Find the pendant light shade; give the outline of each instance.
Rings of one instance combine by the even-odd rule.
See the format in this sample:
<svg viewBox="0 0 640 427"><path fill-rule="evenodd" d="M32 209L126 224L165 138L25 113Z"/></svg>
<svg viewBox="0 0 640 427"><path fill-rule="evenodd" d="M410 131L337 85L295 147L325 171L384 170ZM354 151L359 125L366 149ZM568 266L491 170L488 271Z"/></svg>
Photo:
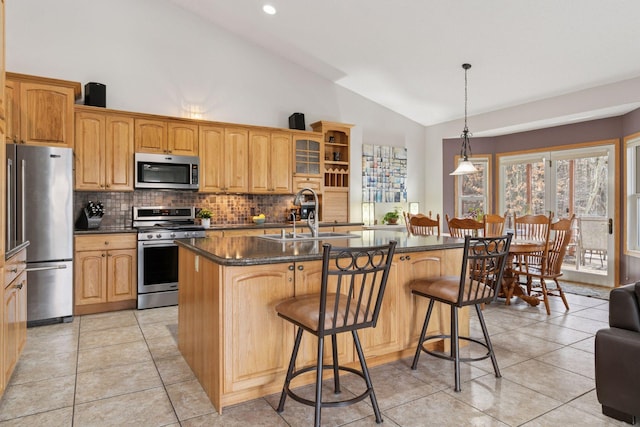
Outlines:
<svg viewBox="0 0 640 427"><path fill-rule="evenodd" d="M471 174L479 172L468 158L471 154L471 149L469 137L470 135L467 124L467 70L471 68L470 64L466 63L462 65L465 73L465 104L464 127L463 131L461 135L462 143L460 154L463 160L454 171L449 174L451 175L462 175Z"/></svg>

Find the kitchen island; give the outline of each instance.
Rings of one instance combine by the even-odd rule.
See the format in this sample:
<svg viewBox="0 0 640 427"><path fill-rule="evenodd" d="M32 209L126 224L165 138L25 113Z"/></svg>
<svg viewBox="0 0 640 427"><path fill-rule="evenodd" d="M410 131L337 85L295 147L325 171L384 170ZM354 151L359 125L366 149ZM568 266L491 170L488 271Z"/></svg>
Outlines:
<svg viewBox="0 0 640 427"><path fill-rule="evenodd" d="M217 410L221 413L223 407L281 391L294 340L294 326L278 317L274 308L277 303L290 297L319 292L322 267L322 244L326 242L336 246L368 246L386 244L392 239L398 242L377 327L360 331L360 337L368 364L374 366L414 354L428 303L427 298L414 298L407 286L416 277L446 274L459 275L464 240L441 236L415 236L396 231L367 230L353 233L356 237L286 242L256 237L216 237L177 240L179 247L179 311L178 342L179 348ZM338 335L339 364L356 366L357 362L350 334ZM428 333L449 333L450 312L436 304ZM298 356L298 366L315 364L316 342L305 335ZM460 314L461 334L468 334L468 312L464 309ZM299 377L294 386L314 382L313 375ZM331 345L326 345L325 363L331 363ZM449 343L437 342L433 345L445 349Z"/></svg>

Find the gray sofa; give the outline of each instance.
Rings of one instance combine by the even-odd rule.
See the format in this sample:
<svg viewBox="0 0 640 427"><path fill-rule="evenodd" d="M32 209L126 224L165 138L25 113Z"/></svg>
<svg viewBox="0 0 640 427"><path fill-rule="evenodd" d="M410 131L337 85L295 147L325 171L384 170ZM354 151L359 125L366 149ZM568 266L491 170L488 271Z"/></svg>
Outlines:
<svg viewBox="0 0 640 427"><path fill-rule="evenodd" d="M597 397L602 406L602 410L605 415L633 424L640 415L640 281L639 283L622 286L611 291L610 295L609 318L609 328L597 331L595 341L595 368Z"/></svg>

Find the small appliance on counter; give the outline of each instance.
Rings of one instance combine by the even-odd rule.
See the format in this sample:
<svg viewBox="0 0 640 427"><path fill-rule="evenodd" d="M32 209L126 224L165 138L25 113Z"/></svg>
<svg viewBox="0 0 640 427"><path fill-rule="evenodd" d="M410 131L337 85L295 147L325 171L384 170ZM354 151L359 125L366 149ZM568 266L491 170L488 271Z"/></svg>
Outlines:
<svg viewBox="0 0 640 427"><path fill-rule="evenodd" d="M104 215L104 205L100 202L95 203L89 200L86 207L83 208L77 221L76 222L76 228L84 230L92 229L96 229L100 227L101 222Z"/></svg>

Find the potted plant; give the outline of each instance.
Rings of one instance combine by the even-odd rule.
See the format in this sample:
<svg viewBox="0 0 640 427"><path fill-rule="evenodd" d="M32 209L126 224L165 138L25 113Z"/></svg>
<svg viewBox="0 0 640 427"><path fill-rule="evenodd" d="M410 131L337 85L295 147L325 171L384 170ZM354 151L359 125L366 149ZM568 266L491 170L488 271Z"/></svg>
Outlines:
<svg viewBox="0 0 640 427"><path fill-rule="evenodd" d="M396 224L399 218L399 213L397 209L394 209L394 211L387 212L384 216L382 221L389 225Z"/></svg>
<svg viewBox="0 0 640 427"><path fill-rule="evenodd" d="M196 217L200 219L201 223L204 228L209 228L210 224L211 216L212 218L213 213L210 209L206 208L201 208L196 215Z"/></svg>

